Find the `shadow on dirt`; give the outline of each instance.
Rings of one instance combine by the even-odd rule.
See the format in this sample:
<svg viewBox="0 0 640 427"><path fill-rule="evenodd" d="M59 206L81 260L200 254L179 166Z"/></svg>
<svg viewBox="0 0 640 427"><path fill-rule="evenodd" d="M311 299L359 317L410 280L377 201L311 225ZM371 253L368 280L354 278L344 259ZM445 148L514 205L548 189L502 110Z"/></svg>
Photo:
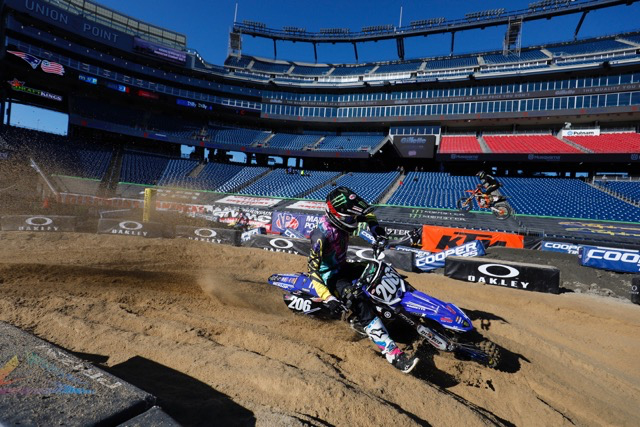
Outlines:
<svg viewBox="0 0 640 427"><path fill-rule="evenodd" d="M252 412L232 401L230 397L217 391L208 385L196 379L170 368L150 360L137 356L112 367L101 366L109 358L104 356L80 353L74 353L78 357L98 365L102 369L119 378L151 394L157 398L156 404L165 412L181 425L186 426L232 425L237 426L255 426L256 418Z"/></svg>

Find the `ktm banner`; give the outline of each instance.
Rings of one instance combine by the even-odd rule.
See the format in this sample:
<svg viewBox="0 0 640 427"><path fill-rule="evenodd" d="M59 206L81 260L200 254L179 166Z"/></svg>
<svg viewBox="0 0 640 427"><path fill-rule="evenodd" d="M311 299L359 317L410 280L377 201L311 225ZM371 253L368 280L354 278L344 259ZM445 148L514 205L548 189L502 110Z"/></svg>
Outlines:
<svg viewBox="0 0 640 427"><path fill-rule="evenodd" d="M424 225L422 228L422 249L431 252L438 252L459 246L471 241L478 240L482 242L485 247L498 246L517 248L524 248L524 236L516 234L500 232L483 231L464 229Z"/></svg>

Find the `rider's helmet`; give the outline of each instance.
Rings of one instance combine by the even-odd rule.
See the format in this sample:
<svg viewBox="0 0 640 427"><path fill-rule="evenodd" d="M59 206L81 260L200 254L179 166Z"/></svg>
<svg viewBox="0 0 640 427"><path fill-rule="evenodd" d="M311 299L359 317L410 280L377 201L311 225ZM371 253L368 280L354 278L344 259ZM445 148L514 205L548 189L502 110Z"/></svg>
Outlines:
<svg viewBox="0 0 640 427"><path fill-rule="evenodd" d="M330 223L335 226L347 232L354 231L357 227L358 217L366 215L372 212L374 208L350 189L343 186L334 189L327 195L325 213Z"/></svg>
<svg viewBox="0 0 640 427"><path fill-rule="evenodd" d="M481 178L481 180L485 178L486 174L484 171L479 171L476 175L480 180Z"/></svg>

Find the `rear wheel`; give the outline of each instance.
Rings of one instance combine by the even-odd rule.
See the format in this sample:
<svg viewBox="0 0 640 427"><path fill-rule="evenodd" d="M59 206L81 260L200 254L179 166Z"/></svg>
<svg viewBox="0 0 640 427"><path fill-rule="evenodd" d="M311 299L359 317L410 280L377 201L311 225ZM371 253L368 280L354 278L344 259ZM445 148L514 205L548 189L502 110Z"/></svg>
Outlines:
<svg viewBox="0 0 640 427"><path fill-rule="evenodd" d="M487 355L487 366L494 369L497 369L500 363L501 359L501 355L499 347L494 343L488 340L483 340L477 343L476 342L476 347Z"/></svg>
<svg viewBox="0 0 640 427"><path fill-rule="evenodd" d="M502 220L509 218L512 214L513 212L511 207L505 202L499 202L494 205L491 209L493 213L496 217L497 219Z"/></svg>
<svg viewBox="0 0 640 427"><path fill-rule="evenodd" d="M467 211L471 210L473 202L472 198L463 197L459 199L458 200L456 204L456 205L459 210L467 212Z"/></svg>

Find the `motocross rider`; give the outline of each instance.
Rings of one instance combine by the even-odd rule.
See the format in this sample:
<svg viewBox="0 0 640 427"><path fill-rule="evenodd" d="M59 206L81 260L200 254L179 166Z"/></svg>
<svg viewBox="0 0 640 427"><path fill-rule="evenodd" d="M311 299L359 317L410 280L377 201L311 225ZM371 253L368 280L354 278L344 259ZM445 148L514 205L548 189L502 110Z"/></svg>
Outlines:
<svg viewBox="0 0 640 427"><path fill-rule="evenodd" d="M311 250L308 260L309 274L316 292L333 314L340 314L345 309L340 299L346 299L353 290L353 281L362 275L362 266L346 262L349 236L357 227L359 222L366 222L380 244L386 242L386 232L378 223L372 212L374 208L348 188L342 186L331 190L326 199L325 214L311 235ZM376 316L374 306L363 298L356 298L352 303L351 309L369 337L379 348L393 366L405 373L410 372L418 362L417 357L410 357L397 347L396 343L392 340L380 318Z"/></svg>
<svg viewBox="0 0 640 427"><path fill-rule="evenodd" d="M502 186L492 175L488 174L483 171L479 171L476 175L481 181L479 187L486 197L488 203L492 200L495 201L495 196L492 195L492 193Z"/></svg>

